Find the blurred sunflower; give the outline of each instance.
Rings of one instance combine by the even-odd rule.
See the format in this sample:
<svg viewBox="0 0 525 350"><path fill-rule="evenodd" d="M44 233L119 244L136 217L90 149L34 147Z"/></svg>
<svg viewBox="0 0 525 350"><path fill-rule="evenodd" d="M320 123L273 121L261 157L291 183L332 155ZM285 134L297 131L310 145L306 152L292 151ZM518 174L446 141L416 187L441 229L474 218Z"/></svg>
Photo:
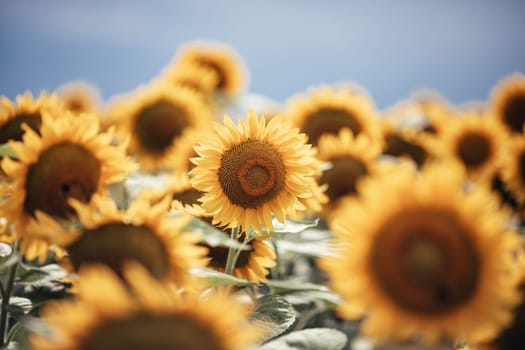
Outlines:
<svg viewBox="0 0 525 350"><path fill-rule="evenodd" d="M256 238L245 243L247 249L240 252L233 271L233 276L254 282L268 282L266 277L269 273L268 269L276 266L276 255L274 250L267 242L268 236L261 238ZM209 257L208 267L224 273L227 260L229 248L218 246L213 247L208 245L204 245L208 248L208 259ZM244 234L238 239L241 244L244 240Z"/></svg>
<svg viewBox="0 0 525 350"><path fill-rule="evenodd" d="M65 248L70 255L64 264L69 270L76 271L89 264L104 264L120 275L125 261L134 260L143 265L154 278L174 282L182 285L190 280L189 268L206 266L206 249L197 245L200 240L200 236L181 232L191 218L184 216L167 218L170 200L167 196L160 201L153 204L144 197L137 197L126 211L119 211L115 203L109 198L96 196L91 206L87 206L77 201L72 203L78 214L82 229L78 230L60 229L57 223L44 214L38 212L37 217L40 227L32 226L35 233Z"/></svg>
<svg viewBox="0 0 525 350"><path fill-rule="evenodd" d="M310 145L306 144L306 137L288 124L279 117L275 117L266 124L265 118L256 116L254 111L248 111L247 121L240 119L237 127L226 114L223 125L216 123L215 128L216 133L194 148L200 156L191 160L197 166L190 171L192 186L206 193L200 200L204 209L213 216L213 223L230 228L241 227L247 231L251 227L256 233L261 233L262 229L273 230L272 213L282 224L287 215L295 215L306 208L298 199L312 196L312 189L316 184L315 176L318 162Z"/></svg>
<svg viewBox="0 0 525 350"><path fill-rule="evenodd" d="M522 135L513 137L508 141L508 145L503 164L502 171L502 177L504 182L514 197L518 200L520 204L525 204L525 129Z"/></svg>
<svg viewBox="0 0 525 350"><path fill-rule="evenodd" d="M72 198L87 203L95 193L105 193L105 185L123 180L135 166L125 155L126 144L113 145L113 133L99 133L98 118L89 114L82 114L75 116L70 112L65 112L61 118L54 118L42 111L40 135L29 127L22 127L25 131L22 142L8 142L19 160L4 158L2 162L2 168L13 181L9 186L2 186L3 192L0 207L7 218L15 227L17 232L22 236L21 249L28 259L45 256L47 244L38 241L26 227L33 219L36 212L41 211L57 219L68 220L74 216L74 211L67 199Z"/></svg>
<svg viewBox="0 0 525 350"><path fill-rule="evenodd" d="M337 256L324 258L319 262L329 275L333 288L345 299L338 309L343 317L354 318L367 314L362 329L364 333L380 341L418 338L428 342L447 337L475 342L491 339L511 320L512 308L521 300L517 288L516 269L512 262L513 253L522 249L521 241L517 234L504 228L508 219L484 187L477 187L469 192L462 191L463 177L460 169L452 165L426 166L420 175L408 166L398 167L396 171L386 171L361 183L359 200L348 202L333 226L338 239L335 243L339 248Z"/></svg>
<svg viewBox="0 0 525 350"><path fill-rule="evenodd" d="M164 83L159 82L144 88L140 88L129 97L127 105L119 101L120 110L113 112L118 114L120 130L124 136L131 135L129 147L130 153L137 155L143 170L151 172L163 169L170 169L170 165L167 160L171 150L176 146L178 139L187 129L203 127L214 118L210 111L196 94L185 88L174 86L169 86Z"/></svg>
<svg viewBox="0 0 525 350"><path fill-rule="evenodd" d="M43 91L36 100L29 91L21 95L17 96L14 103L4 96L0 96L0 144L4 144L11 140L16 141L21 141L24 133L22 125L27 124L30 128L38 133L40 128L42 110L47 112L56 117L59 113L59 104L57 95L48 95Z"/></svg>
<svg viewBox="0 0 525 350"><path fill-rule="evenodd" d="M325 207L324 216L329 215L332 210L339 204L339 201L345 197L357 195L357 186L358 182L373 172L374 163L381 153L381 142L370 140L366 135L360 134L355 138L350 129L344 128L339 131L338 135L325 134L320 137L318 145L319 152L318 157L321 161L329 163L330 167L324 170L319 182L327 185L327 189L326 193L329 199L329 204Z"/></svg>
<svg viewBox="0 0 525 350"><path fill-rule="evenodd" d="M98 113L101 107L101 99L99 89L93 85L83 81L72 81L61 86L57 89L57 93L61 101L66 109L75 113L91 112Z"/></svg>
<svg viewBox="0 0 525 350"><path fill-rule="evenodd" d="M199 94L206 100L214 91L218 83L218 76L217 71L207 66L193 62L179 63L175 62L167 67L165 69L160 75L160 79L165 79L169 84L180 85L188 88Z"/></svg>
<svg viewBox="0 0 525 350"><path fill-rule="evenodd" d="M310 92L308 96L299 95L289 100L283 113L290 119L293 125L308 136L308 142L315 146L319 140L320 136L327 133L336 135L342 128L349 128L356 135L362 133L372 138L376 138L378 134L376 117L376 113L373 105L369 98L364 95L352 93L346 90L337 89L333 89L329 87L322 87Z"/></svg>
<svg viewBox="0 0 525 350"><path fill-rule="evenodd" d="M503 79L496 85L492 91L490 101L492 111L495 116L506 128L511 133L516 133L521 134L525 124L525 76L520 73L516 73Z"/></svg>
<svg viewBox="0 0 525 350"><path fill-rule="evenodd" d="M192 42L180 48L176 56L176 62L183 64L187 63L200 65L213 70L216 74L217 78L214 89L231 97L235 97L242 93L246 85L248 79L246 69L242 60L234 50L226 45L215 43Z"/></svg>
<svg viewBox="0 0 525 350"><path fill-rule="evenodd" d="M491 180L500 166L503 153L503 148L506 138L505 131L499 123L492 118L483 116L478 113L468 112L455 119L449 120L446 128L443 128L437 137L427 139L427 148L432 150L432 153L457 163L465 169L469 177L477 181L486 182Z"/></svg>
<svg viewBox="0 0 525 350"><path fill-rule="evenodd" d="M380 121L383 137L383 154L395 157L411 159L420 168L431 156L421 140L422 138L419 132L415 131L414 129L398 128L394 125L393 120L384 118Z"/></svg>
<svg viewBox="0 0 525 350"><path fill-rule="evenodd" d="M51 303L44 309L42 317L50 325L52 335L34 335L31 339L32 348L36 350L74 350L79 349L117 350L132 349L225 350L239 350L246 349L258 339L261 331L247 321L250 311L247 306L236 302L227 295L211 293L201 296L194 293L181 294L173 287L160 284L138 265L128 264L124 270L126 285L109 270L100 265L80 270L79 296L74 300Z"/></svg>
<svg viewBox="0 0 525 350"><path fill-rule="evenodd" d="M196 128L185 130L177 140L175 147L171 148L166 156L166 162L173 171L181 173L188 173L194 166L190 159L198 156L194 148L194 146L198 145L201 140L205 140L213 131L209 128L203 128L196 129Z"/></svg>

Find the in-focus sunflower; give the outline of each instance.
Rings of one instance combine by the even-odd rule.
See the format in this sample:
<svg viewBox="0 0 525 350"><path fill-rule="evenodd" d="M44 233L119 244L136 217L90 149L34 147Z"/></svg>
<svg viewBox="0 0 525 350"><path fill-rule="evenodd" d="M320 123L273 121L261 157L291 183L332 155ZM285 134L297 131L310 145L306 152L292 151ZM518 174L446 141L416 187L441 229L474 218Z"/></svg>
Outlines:
<svg viewBox="0 0 525 350"><path fill-rule="evenodd" d="M378 133L375 108L369 98L362 94L355 94L345 90L337 89L333 89L329 87L322 87L312 91L306 96L296 96L288 102L284 113L291 121L293 125L308 136L308 142L316 146L321 135L326 133L336 135L342 128L349 128L356 135L362 133L372 138L376 138Z"/></svg>
<svg viewBox="0 0 525 350"><path fill-rule="evenodd" d="M184 64L188 63L200 65L211 69L216 73L217 79L215 87L215 91L223 93L229 96L234 97L243 92L248 80L247 73L243 60L239 56L233 49L223 44L215 43L193 42L183 46L179 49L175 59L180 64Z"/></svg>
<svg viewBox="0 0 525 350"><path fill-rule="evenodd" d="M34 335L31 339L32 348L36 350L78 350L82 349L113 350L133 349L137 350L156 349L200 350L244 350L253 345L260 335L260 330L248 322L250 308L223 294L211 293L201 296L194 293L181 294L173 287L160 284L138 265L128 263L124 272L126 285L108 269L98 266L82 269L80 273L79 296L74 300L50 303L44 310L42 317L48 324L52 332L51 335Z"/></svg>
<svg viewBox="0 0 525 350"><path fill-rule="evenodd" d="M491 94L490 102L493 114L506 128L509 132L521 134L525 125L525 76L519 73L515 73L499 82L494 88Z"/></svg>
<svg viewBox="0 0 525 350"><path fill-rule="evenodd" d="M330 277L332 286L344 299L339 309L343 317L353 318L367 315L361 331L380 341L414 338L432 342L442 338L463 339L474 342L491 339L511 320L512 308L521 300L517 288L516 270L512 261L513 253L522 250L521 241L515 232L506 230L507 218L485 187L477 187L468 192L462 191L463 175L459 168L449 165L428 165L419 175L411 167L401 166L361 182L359 199L348 203L339 211L333 227L338 239L335 243L339 249L338 256L323 258L320 262Z"/></svg>
<svg viewBox="0 0 525 350"><path fill-rule="evenodd" d="M525 130L522 135L511 138L508 142L507 149L504 160L502 170L502 177L504 182L513 195L521 204L525 204Z"/></svg>
<svg viewBox="0 0 525 350"><path fill-rule="evenodd" d="M209 67L192 62L180 63L174 62L174 63L165 68L165 70L160 74L160 78L165 80L170 84L183 86L188 88L199 94L206 99L214 92L218 83L218 75L216 71Z"/></svg>
<svg viewBox="0 0 525 350"><path fill-rule="evenodd" d="M357 183L373 172L374 163L381 153L381 142L370 140L366 135L360 134L355 138L350 129L344 128L336 135L326 134L321 137L318 144L319 153L318 158L322 161L330 164L329 168L324 170L320 178L319 183L328 185L326 193L329 199L329 204L325 208L324 215L329 215L333 208L337 207L340 200L346 197L357 195Z"/></svg>
<svg viewBox="0 0 525 350"><path fill-rule="evenodd" d="M0 206L4 214L22 237L21 249L29 259L45 254L46 244L37 242L31 238L32 234L26 227L33 219L36 212L41 211L57 219L66 220L74 216L74 211L67 199L72 198L87 203L95 193L105 193L105 185L123 180L135 166L125 155L126 144L113 145L113 132L99 133L98 117L88 114L74 115L70 112L65 112L61 118L53 118L43 111L40 135L29 127L25 127L23 142L10 141L10 145L17 157L17 161L7 158L2 160L2 168L13 181L9 186L2 186L8 192L3 192ZM31 247L42 246L42 250Z"/></svg>
<svg viewBox="0 0 525 350"><path fill-rule="evenodd" d="M209 109L199 97L191 90L180 87L167 85L161 82L156 83L139 89L129 97L127 105L120 101L120 110L113 112L119 114L119 122L123 135L130 135L129 152L138 156L142 168L146 171L154 171L171 168L167 160L171 150L176 146L178 138L188 129L203 127L214 118Z"/></svg>
<svg viewBox="0 0 525 350"><path fill-rule="evenodd" d="M500 167L503 154L503 148L506 138L504 129L501 126L494 118L486 117L477 113L469 112L455 119L451 119L447 124L435 138L429 138L426 143L432 153L443 158L454 161L464 168L469 176L473 179L479 181L489 181L495 174L497 169Z"/></svg>
<svg viewBox="0 0 525 350"><path fill-rule="evenodd" d="M65 108L75 113L91 112L96 113L101 109L101 99L99 90L93 85L83 81L72 81L61 86L56 90Z"/></svg>
<svg viewBox="0 0 525 350"><path fill-rule="evenodd" d="M171 198L165 197L154 205L144 197L137 197L126 211L119 211L114 202L106 197L95 197L91 207L77 202L72 203L78 213L81 229L72 230L62 229L47 216L41 213L36 214L40 227L32 226L37 234L65 248L69 254L68 260L63 264L73 271L77 271L83 266L91 264L104 264L120 275L122 267L127 260L134 260L143 265L152 276L160 280L168 280L182 285L190 280L189 269L206 265L206 249L197 245L200 240L198 235L182 232L183 227L187 224L190 218L185 216L167 217Z"/></svg>
<svg viewBox="0 0 525 350"><path fill-rule="evenodd" d="M259 234L264 229L273 231L272 214L282 223L287 215L296 215L298 210L306 209L299 199L313 196L311 188L316 186L315 177L318 162L310 145L306 144L306 137L277 116L267 123L263 117L259 117L252 111L248 111L247 120L240 120L237 127L226 114L223 125L216 123L215 128L216 133L195 148L200 157L191 159L196 166L190 173L191 181L196 189L206 193L200 200L204 209L213 216L213 223L230 228L241 227L247 231L251 228Z"/></svg>
<svg viewBox="0 0 525 350"><path fill-rule="evenodd" d="M16 141L21 141L24 133L21 125L26 124L34 131L39 132L42 120L41 115L43 111L49 112L52 116L57 116L59 109L58 97L55 95L48 95L43 91L36 100L29 91L21 95L17 96L14 103L4 96L0 96L0 144L4 144L11 140Z"/></svg>

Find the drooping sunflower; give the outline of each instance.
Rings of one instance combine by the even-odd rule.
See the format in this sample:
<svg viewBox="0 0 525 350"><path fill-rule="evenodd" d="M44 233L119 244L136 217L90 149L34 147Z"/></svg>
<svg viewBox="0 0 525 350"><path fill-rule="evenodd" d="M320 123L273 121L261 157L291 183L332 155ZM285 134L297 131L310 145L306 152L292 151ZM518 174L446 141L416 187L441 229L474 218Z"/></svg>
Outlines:
<svg viewBox="0 0 525 350"><path fill-rule="evenodd" d="M101 109L101 100L100 93L97 87L85 81L74 81L62 85L57 89L57 93L65 108L75 113L91 112L96 113Z"/></svg>
<svg viewBox="0 0 525 350"><path fill-rule="evenodd" d="M507 146L502 168L502 177L504 182L513 195L521 204L525 204L525 130L522 135L513 137L509 140Z"/></svg>
<svg viewBox="0 0 525 350"><path fill-rule="evenodd" d="M517 285L516 271L512 261L514 253L523 249L516 232L506 229L507 216L483 186L463 192L463 173L454 165L428 165L419 175L409 167L400 167L395 171L380 172L377 176L365 180L361 183L359 199L347 203L335 220L333 229L338 238L335 243L339 248L337 256L324 258L320 262L330 277L332 286L344 299L338 310L343 317L353 318L367 315L361 330L378 341L412 339L433 341L443 338L461 338L473 343L493 338L511 319L512 308L520 301Z"/></svg>
<svg viewBox="0 0 525 350"><path fill-rule="evenodd" d="M22 95L17 96L14 103L4 96L0 96L0 144L4 144L11 140L16 141L21 141L24 133L21 125L26 124L33 130L39 132L40 126L42 121L41 115L43 111L49 112L52 116L57 116L60 105L57 95L49 95L43 91L35 100L29 90Z"/></svg>
<svg viewBox="0 0 525 350"><path fill-rule="evenodd" d="M243 61L239 55L231 48L223 44L218 43L196 42L192 42L181 47L178 51L175 59L178 63L183 64L190 63L200 65L211 69L216 72L217 78L215 90L231 97L238 96L244 90L248 80L248 75Z"/></svg>
<svg viewBox="0 0 525 350"><path fill-rule="evenodd" d="M199 94L206 99L214 92L218 84L218 76L217 71L204 65L193 62L188 62L182 63L174 62L166 67L160 75L160 79L164 79L169 83L175 85L181 85L190 89Z"/></svg>
<svg viewBox="0 0 525 350"><path fill-rule="evenodd" d="M249 110L246 121L240 119L237 127L226 114L223 125L216 123L215 128L216 134L204 141L194 148L200 156L191 160L197 166L191 170L190 175L193 187L206 193L200 200L204 209L213 216L213 223L230 228L241 227L247 231L250 227L259 234L264 229L273 231L272 214L281 222L289 215L296 215L297 211L306 209L299 199L313 196L311 188L316 186L315 177L318 162L310 145L306 144L306 137L279 117L272 118L267 124L264 118Z"/></svg>
<svg viewBox="0 0 525 350"><path fill-rule="evenodd" d="M26 127L22 142L9 141L10 145L17 157L17 161L7 158L2 160L2 168L13 181L9 186L2 186L3 191L0 207L7 218L15 227L17 232L23 237L20 247L28 259L45 256L47 244L31 237L32 233L25 228L33 219L38 210L60 220L67 220L74 217L74 211L67 199L72 198L87 203L95 193L105 193L105 185L123 180L135 166L125 154L126 144L113 145L113 132L99 133L98 117L88 114L74 115L70 112L65 112L61 118L54 118L42 111L40 132L41 136L30 127Z"/></svg>
<svg viewBox="0 0 525 350"><path fill-rule="evenodd" d="M123 135L130 135L129 151L139 158L142 169L149 172L170 168L170 164L166 162L172 148L176 146L179 137L188 129L203 127L214 118L209 109L199 97L189 89L168 85L164 82L157 81L153 84L138 89L134 94L130 95L126 104L119 100L119 108L113 112L119 115L119 128Z"/></svg>
<svg viewBox="0 0 525 350"><path fill-rule="evenodd" d="M293 97L287 104L284 113L291 121L293 125L308 136L308 142L316 146L321 135L327 133L336 135L343 128L350 128L355 135L362 133L372 138L376 138L378 135L376 112L372 102L366 95L352 93L346 90L334 89L324 86L311 91L307 96L300 95Z"/></svg>
<svg viewBox="0 0 525 350"><path fill-rule="evenodd" d="M345 128L340 130L337 135L325 134L320 137L318 145L319 152L318 157L321 161L331 164L321 175L319 182L327 185L327 189L326 193L329 199L329 202L324 211L324 216L329 215L332 210L339 204L340 200L346 197L357 195L357 184L364 178L373 173L374 163L381 153L382 145L378 140L370 140L366 135L360 134L355 138L350 129Z"/></svg>
<svg viewBox="0 0 525 350"><path fill-rule="evenodd" d="M448 121L447 127L442 129L439 134L435 137L427 139L427 148L431 149L433 154L453 161L457 163L465 169L467 173L472 179L483 182L489 181L493 177L500 166L503 154L506 137L505 131L499 123L492 118L473 112L468 112L459 117Z"/></svg>
<svg viewBox="0 0 525 350"><path fill-rule="evenodd" d="M133 349L137 350L156 349L201 350L238 350L247 349L257 341L261 333L259 329L248 322L250 308L223 294L211 293L201 296L195 293L180 294L173 286L160 284L137 264L127 264L124 273L127 284L110 271L102 266L94 266L80 270L79 295L75 300L50 303L44 310L42 317L47 323L52 331L51 335L34 335L31 339L32 348L36 350L78 350L82 349L115 350Z"/></svg>
<svg viewBox="0 0 525 350"><path fill-rule="evenodd" d="M514 74L503 79L496 85L492 91L490 99L490 103L493 113L497 120L503 124L510 133L516 133L521 134L525 125L525 76L520 73L514 73Z"/></svg>
<svg viewBox="0 0 525 350"><path fill-rule="evenodd" d="M134 260L144 266L152 276L160 280L172 281L178 284L183 285L190 280L189 269L202 266L206 265L206 249L197 245L200 240L198 235L181 232L191 218L183 216L168 219L167 214L171 200L168 196L153 204L144 197L137 197L126 211L119 211L115 203L109 198L96 196L91 207L77 202L72 203L78 214L81 229L72 230L64 229L60 230L57 224L44 214L38 212L37 216L39 227L33 224L33 232L65 248L70 256L63 264L74 272L86 265L93 264L105 264L118 274L127 260Z"/></svg>

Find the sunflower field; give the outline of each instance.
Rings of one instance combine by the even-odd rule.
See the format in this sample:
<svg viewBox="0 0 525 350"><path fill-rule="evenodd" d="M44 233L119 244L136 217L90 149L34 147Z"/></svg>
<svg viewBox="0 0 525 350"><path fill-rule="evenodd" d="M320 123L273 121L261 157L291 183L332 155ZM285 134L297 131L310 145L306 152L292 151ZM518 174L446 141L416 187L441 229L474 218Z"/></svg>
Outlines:
<svg viewBox="0 0 525 350"><path fill-rule="evenodd" d="M482 104L463 106L451 104L436 93L420 93L381 111L364 88L354 84L320 85L291 97L283 105L265 100L248 106L238 115L228 112L247 96L248 66L234 49L221 43L191 42L178 48L172 60L152 80L103 102L96 86L78 81L34 95L28 91L11 100L3 95L0 100L0 345L1 349L80 350L176 349L181 350L364 350L433 349L525 350L525 255L522 235L525 231L525 75L518 73L502 77Z"/></svg>

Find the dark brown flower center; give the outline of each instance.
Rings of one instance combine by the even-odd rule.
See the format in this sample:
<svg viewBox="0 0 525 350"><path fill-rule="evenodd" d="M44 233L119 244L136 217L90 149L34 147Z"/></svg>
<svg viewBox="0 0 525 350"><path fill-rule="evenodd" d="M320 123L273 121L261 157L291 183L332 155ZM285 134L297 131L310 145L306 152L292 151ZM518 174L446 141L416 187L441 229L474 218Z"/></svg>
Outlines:
<svg viewBox="0 0 525 350"><path fill-rule="evenodd" d="M370 265L375 278L383 291L399 306L419 314L438 314L447 312L467 301L474 293L478 283L480 271L480 259L468 228L454 213L433 209L417 208L400 213L387 220L380 229L372 248L370 258Z"/></svg>
<svg viewBox="0 0 525 350"><path fill-rule="evenodd" d="M30 128L39 133L41 125L41 117L40 113L36 112L34 113L21 113L10 119L1 126L0 127L0 144L6 143L10 140L17 141L21 141L24 131L21 127L25 122Z"/></svg>
<svg viewBox="0 0 525 350"><path fill-rule="evenodd" d="M521 93L520 94L516 94L510 97L504 107L503 114L503 121L512 132L519 133L523 133L523 127L525 123L525 94Z"/></svg>
<svg viewBox="0 0 525 350"><path fill-rule="evenodd" d="M457 144L457 154L467 168L476 168L485 164L490 159L492 146L490 141L486 135L473 132L468 132L461 136Z"/></svg>
<svg viewBox="0 0 525 350"><path fill-rule="evenodd" d="M362 130L362 126L358 119L350 112L342 109L334 108L322 108L309 115L306 119L301 131L308 135L310 144L316 145L319 139L322 134L330 134L337 135L341 129L348 128L352 131L354 135L358 135Z"/></svg>
<svg viewBox="0 0 525 350"><path fill-rule="evenodd" d="M86 112L88 109L88 107L85 102L80 98L68 98L65 102L66 109L78 113L82 112Z"/></svg>
<svg viewBox="0 0 525 350"><path fill-rule="evenodd" d="M74 198L87 204L98 188L101 171L100 161L90 152L80 145L69 143L60 143L52 146L41 154L37 162L29 166L25 186L26 194L24 208L27 213L33 214L37 209L57 217L66 218L74 212L68 203L68 198Z"/></svg>
<svg viewBox="0 0 525 350"><path fill-rule="evenodd" d="M189 126L188 116L185 110L180 107L170 102L161 100L145 107L139 112L135 122L135 133L142 148L149 152L159 154L165 152L174 142L175 138L182 134L185 128Z"/></svg>
<svg viewBox="0 0 525 350"><path fill-rule="evenodd" d="M199 191L193 188L192 188L176 193L173 194L172 199L180 201L182 204L187 205L199 204L201 203L197 200L204 195L204 192Z"/></svg>
<svg viewBox="0 0 525 350"><path fill-rule="evenodd" d="M86 335L79 345L79 349L84 350L127 350L132 349L136 350L165 349L190 350L226 350L212 331L196 321L189 315L165 314L143 314L139 313L128 318L109 320L98 325Z"/></svg>
<svg viewBox="0 0 525 350"><path fill-rule="evenodd" d="M167 252L164 244L154 232L152 229L146 226L136 226L119 222L103 224L97 228L85 230L81 237L67 248L70 255L71 261L76 271L84 264L101 263L107 265L116 273L121 275L123 263L129 260L134 260L140 263L156 278L161 279L165 276L169 269Z"/></svg>
<svg viewBox="0 0 525 350"><path fill-rule="evenodd" d="M228 250L230 250L226 247L219 246L213 247L207 245L201 244L209 249L208 256L210 259L208 265L212 267L219 268L225 268L227 260ZM249 242L248 245L251 249L249 250L242 250L239 254L238 258L235 265L235 268L240 268L244 267L248 265L250 256L251 256L252 252L251 244Z"/></svg>
<svg viewBox="0 0 525 350"><path fill-rule="evenodd" d="M340 156L331 160L332 166L329 170L324 171L320 179L320 184L328 184L328 188L326 192L331 202L334 202L343 196L356 194L356 184L359 179L368 174L365 164L351 156Z"/></svg>
<svg viewBox="0 0 525 350"><path fill-rule="evenodd" d="M518 163L519 179L521 180L521 184L524 185L525 185L525 149L523 149L521 153L518 157Z"/></svg>
<svg viewBox="0 0 525 350"><path fill-rule="evenodd" d="M218 176L219 182L225 194L233 204L246 208L255 208L269 201L279 194L284 188L286 172L281 156L273 146L267 143L254 139L249 139L245 141L233 146L222 154L220 167L218 171Z"/></svg>
<svg viewBox="0 0 525 350"><path fill-rule="evenodd" d="M385 147L383 153L389 155L396 157L407 156L415 162L419 167L423 164L427 157L427 153L424 148L417 144L412 142L410 142L400 135L395 133L390 133L385 136Z"/></svg>

